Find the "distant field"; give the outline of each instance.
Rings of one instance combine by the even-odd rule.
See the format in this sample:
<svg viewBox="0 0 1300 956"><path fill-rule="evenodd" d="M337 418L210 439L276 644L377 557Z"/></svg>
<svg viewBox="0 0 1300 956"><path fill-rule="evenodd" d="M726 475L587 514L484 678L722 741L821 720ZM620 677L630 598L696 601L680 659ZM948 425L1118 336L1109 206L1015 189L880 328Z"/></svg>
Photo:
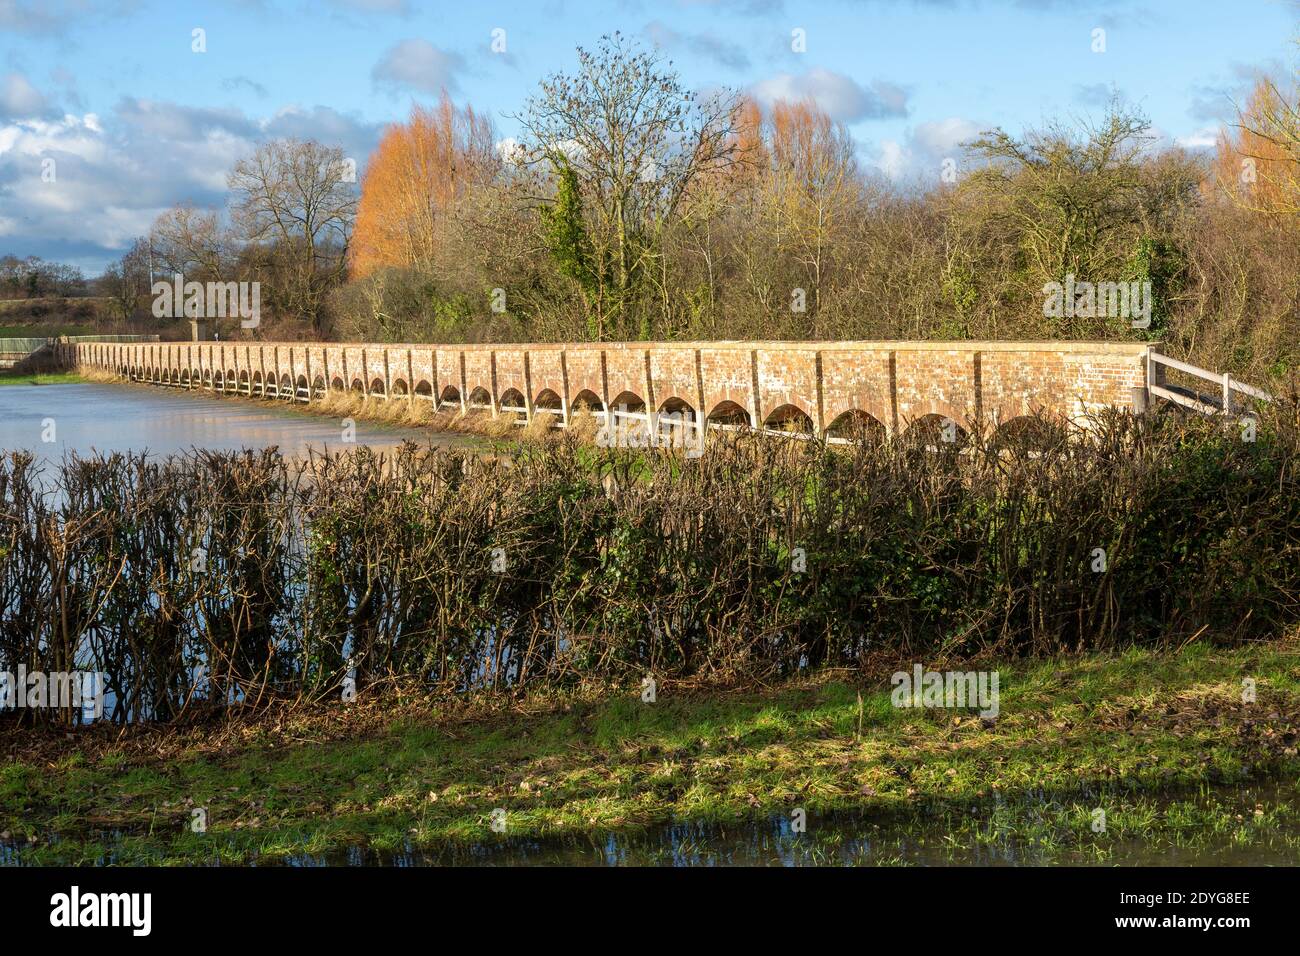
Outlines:
<svg viewBox="0 0 1300 956"><path fill-rule="evenodd" d="M48 385L80 383L85 380L74 372L16 374L8 372L0 372L0 387L8 385Z"/></svg>
<svg viewBox="0 0 1300 956"><path fill-rule="evenodd" d="M0 325L0 338L51 337L61 335L79 335L94 334L95 330L93 326L86 324L68 324L53 322L43 322L30 324Z"/></svg>

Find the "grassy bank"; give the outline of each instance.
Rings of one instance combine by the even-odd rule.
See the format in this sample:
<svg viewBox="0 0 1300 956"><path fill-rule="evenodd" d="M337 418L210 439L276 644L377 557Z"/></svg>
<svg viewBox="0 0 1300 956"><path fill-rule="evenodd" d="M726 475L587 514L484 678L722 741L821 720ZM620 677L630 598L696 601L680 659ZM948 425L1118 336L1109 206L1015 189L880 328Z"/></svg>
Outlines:
<svg viewBox="0 0 1300 956"><path fill-rule="evenodd" d="M44 385L77 384L87 381L81 375L75 372L39 373L16 373L0 372L0 386L9 385Z"/></svg>
<svg viewBox="0 0 1300 956"><path fill-rule="evenodd" d="M588 839L606 832L633 832L674 820L741 822L805 809L810 817L849 809L876 819L944 820L952 841L984 840L991 820L1002 830L1103 859L1116 846L1138 840L1156 848L1218 838L1239 846L1293 841L1300 811L1283 801L1242 813L1228 804L1153 801L1156 794L1224 782L1269 779L1296 784L1300 694L1300 654L1294 640L1228 650L1193 644L1178 652L1142 650L1025 662L1001 668L1000 716L988 721L969 711L895 709L884 662L865 681L836 675L748 691L664 683L654 703L642 703L638 689L455 702L389 695L188 729L94 728L69 736L36 731L10 733L0 777L0 825L31 862L152 861L242 861L347 848L457 845L502 839L490 826L494 809L504 809L507 836ZM189 831L194 806L207 810L207 832ZM1242 701L1243 678L1256 681L1256 702ZM1097 807L1107 810L1104 833L1089 826Z"/></svg>

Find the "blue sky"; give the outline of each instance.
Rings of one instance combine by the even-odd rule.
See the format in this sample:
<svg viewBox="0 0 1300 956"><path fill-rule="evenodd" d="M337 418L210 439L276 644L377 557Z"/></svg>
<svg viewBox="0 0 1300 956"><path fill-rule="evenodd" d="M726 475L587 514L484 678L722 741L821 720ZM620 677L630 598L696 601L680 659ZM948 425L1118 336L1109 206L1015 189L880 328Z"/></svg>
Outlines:
<svg viewBox="0 0 1300 956"><path fill-rule="evenodd" d="M764 101L810 95L850 127L863 165L895 179L924 182L976 132L998 125L1015 131L1051 118L1099 114L1112 90L1146 112L1164 142L1205 149L1260 69L1294 78L1300 54L1300 5L1293 0L958 0L539 0L532 2L377 0L236 0L209 2L130 0L0 0L0 254L42 255L97 271L172 203L222 204L228 166L268 137L300 136L340 145L362 165L384 127L441 90L491 116L502 139L519 132L511 118L545 74L574 66L574 49L616 29L661 48L693 88L735 87ZM505 53L491 51L492 30L504 29ZM203 29L207 52L192 52L194 29ZM807 37L804 53L791 49L795 29ZM1104 52L1094 52L1098 30L1104 31ZM53 158L55 181L41 176Z"/></svg>

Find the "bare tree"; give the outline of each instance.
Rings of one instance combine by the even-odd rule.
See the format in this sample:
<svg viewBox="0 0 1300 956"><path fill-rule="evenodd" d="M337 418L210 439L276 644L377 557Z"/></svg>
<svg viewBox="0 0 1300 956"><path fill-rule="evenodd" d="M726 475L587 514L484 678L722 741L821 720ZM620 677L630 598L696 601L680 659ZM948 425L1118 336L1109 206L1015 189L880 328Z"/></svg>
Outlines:
<svg viewBox="0 0 1300 956"><path fill-rule="evenodd" d="M220 214L215 211L199 209L189 204L181 204L161 214L152 225L147 252L154 254L156 278L170 280L172 275L179 274L190 280L203 281L224 279L229 273L233 256L232 240L222 223Z"/></svg>
<svg viewBox="0 0 1300 956"><path fill-rule="evenodd" d="M617 33L601 38L595 51L578 48L579 68L575 74L555 73L542 82L540 93L529 99L522 121L527 134L528 162L549 164L558 175L567 167L576 177L582 193L582 205L591 215L591 272L609 284L612 312L621 313L628 307L658 252L662 228L672 220L692 181L705 170L731 162L735 149L733 125L738 100L728 91L704 100L682 86L677 74L654 53L636 48Z"/></svg>
<svg viewBox="0 0 1300 956"><path fill-rule="evenodd" d="M236 164L228 180L236 199L231 217L241 238L249 244L254 261L266 267L275 278L268 299L280 312L308 319L319 330L323 296L345 276L348 247L357 207L357 193L351 166L341 150L311 141L283 140L263 144L254 155Z"/></svg>
<svg viewBox="0 0 1300 956"><path fill-rule="evenodd" d="M121 258L107 267L99 281L100 287L111 301L114 313L121 322L129 323L134 320L139 309L141 298L150 292L149 259L149 239L138 238Z"/></svg>

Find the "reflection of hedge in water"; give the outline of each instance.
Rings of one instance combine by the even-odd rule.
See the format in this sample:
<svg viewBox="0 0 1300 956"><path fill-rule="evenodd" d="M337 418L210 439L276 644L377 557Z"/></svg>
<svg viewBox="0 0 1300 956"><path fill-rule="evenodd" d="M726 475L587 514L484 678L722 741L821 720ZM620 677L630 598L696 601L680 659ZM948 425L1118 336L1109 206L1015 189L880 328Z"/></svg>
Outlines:
<svg viewBox="0 0 1300 956"><path fill-rule="evenodd" d="M273 453L197 453L159 461L119 455L69 461L42 475L22 452L0 460L0 669L103 669L117 703L114 719L173 714L190 696L253 700L270 693L338 694L351 662L358 689L395 677L461 688L656 674L783 672L804 664L853 664L868 646L931 661L937 653L1042 652L1186 638L1205 626L1230 637L1267 637L1300 616L1300 487L1296 409L1275 409L1252 444L1216 421L1111 415L1086 440L1067 441L1045 426L1034 434L1034 455L975 443L968 449L903 442L841 446L748 436L718 437L700 460L591 449L564 437L504 461L408 446L386 460L364 449L294 464ZM1096 548L1105 549L1106 571L1093 571ZM192 674L207 666L196 693Z"/></svg>

